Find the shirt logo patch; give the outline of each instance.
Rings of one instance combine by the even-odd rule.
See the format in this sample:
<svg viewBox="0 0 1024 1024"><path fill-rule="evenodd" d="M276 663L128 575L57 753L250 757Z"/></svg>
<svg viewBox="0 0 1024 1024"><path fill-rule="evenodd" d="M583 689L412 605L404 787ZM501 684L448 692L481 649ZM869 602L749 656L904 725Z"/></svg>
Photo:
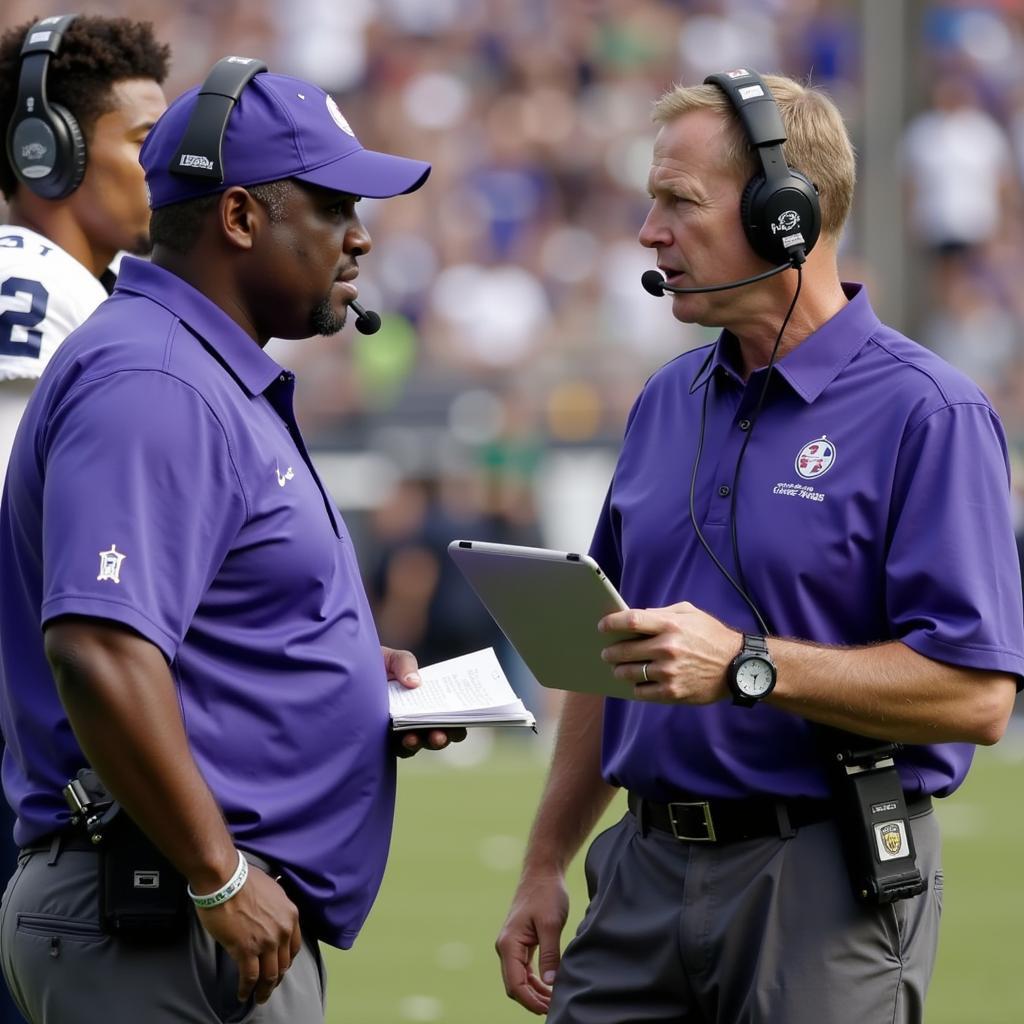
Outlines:
<svg viewBox="0 0 1024 1024"><path fill-rule="evenodd" d="M290 465L284 474L282 474L278 464L275 469L278 484L282 489L286 484L286 483L294 478L294 473L293 469Z"/></svg>
<svg viewBox="0 0 1024 1024"><path fill-rule="evenodd" d="M115 583L119 584L119 574L122 563L126 555L116 551L116 545L112 545L109 550L99 552L100 563L97 581L110 580Z"/></svg>
<svg viewBox="0 0 1024 1024"><path fill-rule="evenodd" d="M801 448L796 458L795 467L798 474L805 479L815 479L822 476L833 466L836 456L835 445L823 434L821 437L806 444Z"/></svg>

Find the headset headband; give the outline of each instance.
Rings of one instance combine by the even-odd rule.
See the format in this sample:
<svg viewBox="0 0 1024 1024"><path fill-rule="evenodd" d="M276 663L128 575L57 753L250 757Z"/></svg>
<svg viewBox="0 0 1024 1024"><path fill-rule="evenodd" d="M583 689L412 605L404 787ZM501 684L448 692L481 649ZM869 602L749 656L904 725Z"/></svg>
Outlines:
<svg viewBox="0 0 1024 1024"><path fill-rule="evenodd" d="M46 72L51 57L57 54L64 34L77 15L71 14L45 18L34 24L27 33L20 52L21 69L16 110L20 109L24 100L27 114L39 115L40 111L35 110L34 100L38 98L45 109L48 105L46 94Z"/></svg>
<svg viewBox="0 0 1024 1024"><path fill-rule="evenodd" d="M200 88L196 105L185 131L180 146L168 166L171 173L210 179L220 184L224 181L222 154L223 139L231 112L248 82L257 74L269 70L264 62L251 58L228 56L218 61Z"/></svg>
<svg viewBox="0 0 1024 1024"><path fill-rule="evenodd" d="M725 93L743 125L746 136L756 153L765 176L769 181L787 176L790 170L783 154L782 145L786 140L787 136L778 107L768 87L757 72L744 68L710 75L704 80L704 84L713 84Z"/></svg>

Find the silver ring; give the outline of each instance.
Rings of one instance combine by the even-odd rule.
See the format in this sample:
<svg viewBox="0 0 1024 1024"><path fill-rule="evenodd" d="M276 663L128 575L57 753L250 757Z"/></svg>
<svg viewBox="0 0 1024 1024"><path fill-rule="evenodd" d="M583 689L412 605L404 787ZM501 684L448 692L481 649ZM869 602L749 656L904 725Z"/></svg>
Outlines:
<svg viewBox="0 0 1024 1024"><path fill-rule="evenodd" d="M647 671L647 663L641 663L642 669L642 674L643 682L646 683L650 682Z"/></svg>

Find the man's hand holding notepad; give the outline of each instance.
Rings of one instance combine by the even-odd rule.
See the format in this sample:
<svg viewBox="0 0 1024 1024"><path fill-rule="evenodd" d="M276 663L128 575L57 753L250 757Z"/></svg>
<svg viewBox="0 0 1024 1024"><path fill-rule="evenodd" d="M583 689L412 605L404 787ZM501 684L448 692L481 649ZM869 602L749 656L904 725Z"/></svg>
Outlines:
<svg viewBox="0 0 1024 1024"><path fill-rule="evenodd" d="M399 730L486 726L522 726L535 728L535 718L513 691L492 649L487 649L417 669L423 683L417 688L407 689L396 681L389 681L389 699L393 728Z"/></svg>

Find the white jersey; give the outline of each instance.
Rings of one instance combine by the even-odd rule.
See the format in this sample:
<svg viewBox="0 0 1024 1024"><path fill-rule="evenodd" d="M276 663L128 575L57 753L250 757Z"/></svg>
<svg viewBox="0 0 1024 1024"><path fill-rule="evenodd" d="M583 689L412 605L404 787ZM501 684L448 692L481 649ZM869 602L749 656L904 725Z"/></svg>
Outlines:
<svg viewBox="0 0 1024 1024"><path fill-rule="evenodd" d="M0 380L37 379L59 344L88 317L108 295L103 285L85 266L47 238L23 227L0 225Z"/></svg>

